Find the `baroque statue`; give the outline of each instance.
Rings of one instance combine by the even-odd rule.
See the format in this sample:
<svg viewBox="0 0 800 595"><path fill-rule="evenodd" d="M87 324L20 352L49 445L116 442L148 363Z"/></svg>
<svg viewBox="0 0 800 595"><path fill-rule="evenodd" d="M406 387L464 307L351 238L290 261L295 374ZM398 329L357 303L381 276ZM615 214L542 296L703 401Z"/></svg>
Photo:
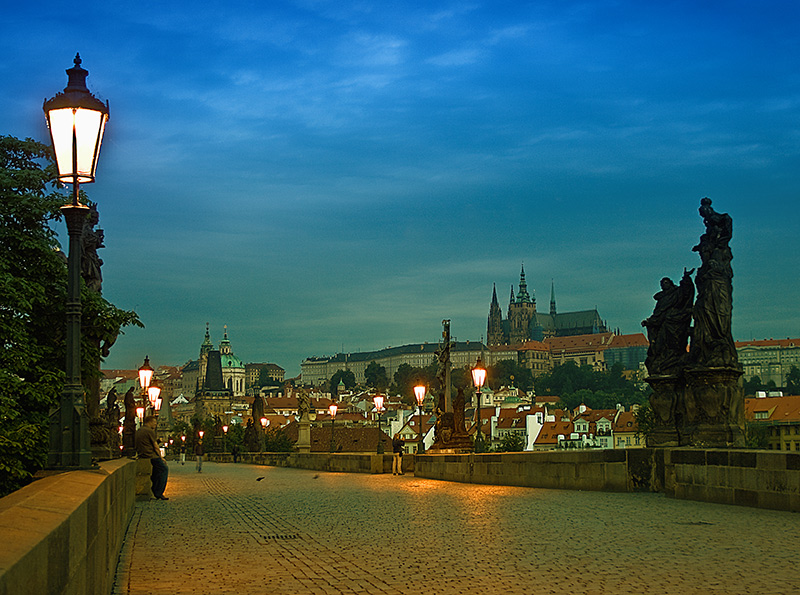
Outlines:
<svg viewBox="0 0 800 595"><path fill-rule="evenodd" d="M694 270L685 270L679 286L666 276L661 281L661 291L655 294L656 305L652 315L641 323L647 330L649 346L645 363L650 375L665 375L678 373L686 361L694 295L694 285L690 277Z"/></svg>

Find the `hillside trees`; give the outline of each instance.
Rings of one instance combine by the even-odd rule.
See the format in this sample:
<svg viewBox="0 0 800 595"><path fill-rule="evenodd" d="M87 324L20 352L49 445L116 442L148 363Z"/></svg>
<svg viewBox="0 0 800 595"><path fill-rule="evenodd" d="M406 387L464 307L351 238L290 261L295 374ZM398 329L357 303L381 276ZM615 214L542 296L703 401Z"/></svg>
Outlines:
<svg viewBox="0 0 800 595"><path fill-rule="evenodd" d="M594 370L588 366L579 366L571 361L554 367L552 371L537 378L534 386L538 395L558 395L564 408L573 409L582 403L593 409L610 409L620 404L628 408L633 404L645 404L648 393L637 388L636 384L624 377L622 364L616 363L608 370L603 372Z"/></svg>

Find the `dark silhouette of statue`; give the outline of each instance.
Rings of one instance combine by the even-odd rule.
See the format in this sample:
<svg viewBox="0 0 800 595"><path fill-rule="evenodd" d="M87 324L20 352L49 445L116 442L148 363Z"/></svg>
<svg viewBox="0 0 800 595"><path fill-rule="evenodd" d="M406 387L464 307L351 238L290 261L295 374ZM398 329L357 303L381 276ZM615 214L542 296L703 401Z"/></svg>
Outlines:
<svg viewBox="0 0 800 595"><path fill-rule="evenodd" d="M649 345L646 361L645 361L649 374L654 375L678 374L686 362L688 341L692 315L694 288L690 275L694 272L685 270L679 285L675 285L673 281L666 277L661 280L661 291L655 294L656 305L652 315L640 324L647 329Z"/></svg>
<svg viewBox="0 0 800 595"><path fill-rule="evenodd" d="M456 395L453 401L454 430L456 434L466 434L465 419L465 396L463 387L459 387L457 390Z"/></svg>
<svg viewBox="0 0 800 595"><path fill-rule="evenodd" d="M731 332L732 310L732 253L729 245L732 235L732 219L728 214L715 212L711 205L711 200L703 197L699 211L707 229L693 250L698 252L702 262L695 279L697 295L693 311L694 324L689 359L691 364L706 367L738 367L738 358Z"/></svg>
<svg viewBox="0 0 800 595"><path fill-rule="evenodd" d="M133 386L124 394L124 400L125 412L123 428L123 454L127 456L131 456L135 453L134 440L136 428L135 424L136 412L136 401Z"/></svg>
<svg viewBox="0 0 800 595"><path fill-rule="evenodd" d="M265 416L265 405L263 397L260 395L256 395L253 401L252 410L252 418L255 422L260 423L261 418Z"/></svg>
<svg viewBox="0 0 800 595"><path fill-rule="evenodd" d="M102 284L102 277L101 268L103 261L98 257L97 250L104 247L104 230L95 228L99 221L99 214L95 204L89 204L90 212L84 224L82 239L81 273L87 288L101 294Z"/></svg>
<svg viewBox="0 0 800 595"><path fill-rule="evenodd" d="M301 389L298 393L298 412L300 421L308 421L309 417L310 409L310 396L306 391Z"/></svg>

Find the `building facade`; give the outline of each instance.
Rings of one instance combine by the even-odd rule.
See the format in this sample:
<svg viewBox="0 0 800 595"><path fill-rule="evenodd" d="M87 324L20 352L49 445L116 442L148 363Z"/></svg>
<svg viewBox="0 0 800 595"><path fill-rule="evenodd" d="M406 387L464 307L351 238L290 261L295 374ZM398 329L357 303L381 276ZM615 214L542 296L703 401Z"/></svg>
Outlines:
<svg viewBox="0 0 800 595"><path fill-rule="evenodd" d="M778 388L786 385L786 377L792 366L800 367L800 339L788 339L771 339L763 340L741 341L735 343L739 361L742 366L745 380L749 380L757 375L764 384L772 380Z"/></svg>

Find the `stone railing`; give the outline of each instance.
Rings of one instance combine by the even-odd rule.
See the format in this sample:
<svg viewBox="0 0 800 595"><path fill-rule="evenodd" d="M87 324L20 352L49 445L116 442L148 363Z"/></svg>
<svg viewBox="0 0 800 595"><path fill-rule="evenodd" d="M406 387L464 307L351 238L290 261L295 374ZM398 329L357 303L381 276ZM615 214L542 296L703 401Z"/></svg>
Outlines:
<svg viewBox="0 0 800 595"><path fill-rule="evenodd" d="M119 554L134 507L136 463L127 458L100 463L99 469L63 473L42 478L1 499L0 504L0 594L48 594L71 593L107 595L111 590Z"/></svg>
<svg viewBox="0 0 800 595"><path fill-rule="evenodd" d="M672 448L603 450L599 449L483 454L427 454L417 457L407 455L403 457L403 471L413 471L419 477L460 482L565 489L632 492L637 491L661 491L672 497L718 503L742 505L800 512L800 453L746 450ZM391 473L391 454L377 455L365 453L243 453L239 458L240 462L338 472ZM211 461L232 462L231 454L212 454Z"/></svg>

